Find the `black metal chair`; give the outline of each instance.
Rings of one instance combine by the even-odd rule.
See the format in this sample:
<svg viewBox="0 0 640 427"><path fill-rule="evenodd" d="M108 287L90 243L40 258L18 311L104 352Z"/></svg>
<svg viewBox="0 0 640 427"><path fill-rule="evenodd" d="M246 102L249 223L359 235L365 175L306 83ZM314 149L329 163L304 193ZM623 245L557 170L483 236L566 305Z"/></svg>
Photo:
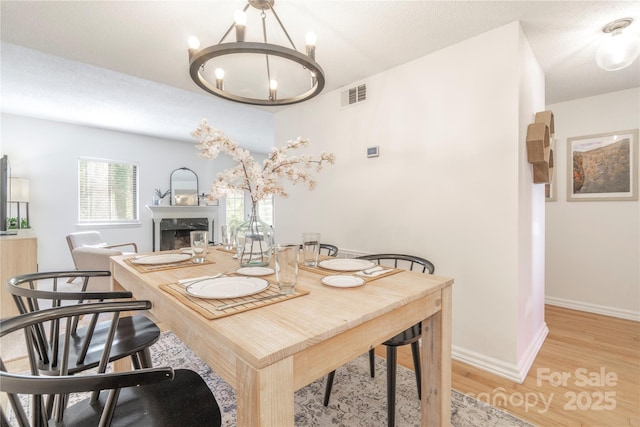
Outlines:
<svg viewBox="0 0 640 427"><path fill-rule="evenodd" d="M333 257L337 256L339 250L337 246L330 244L320 243L319 248L319 252L322 256L322 254ZM303 249L303 244L299 245L300 249ZM325 251L323 254L323 250Z"/></svg>
<svg viewBox="0 0 640 427"><path fill-rule="evenodd" d="M419 399L421 398L421 372L419 342L421 335L421 322L382 343L386 346L387 384L388 422L389 427L395 425L396 368L397 362L397 347L410 344L411 348ZM374 254L357 257L359 258L373 261L379 265L385 265L397 268L404 268L410 271L416 271L432 275L436 268L430 261L416 256L397 254ZM328 373L324 401L324 406L328 406L331 391L335 375L335 371ZM375 377L375 352L372 348L369 352L370 371L371 377Z"/></svg>
<svg viewBox="0 0 640 427"><path fill-rule="evenodd" d="M70 358L69 373L72 374L97 367L105 344L108 340L112 339L109 361L114 361L130 356L135 369L151 367L149 348L159 339L161 331L155 323L142 314L122 318L114 332L114 337L109 337L110 321L99 319L97 315L89 319L75 319L72 325L70 348ZM126 291L118 292L94 292L86 291L90 279L110 276L110 271L64 271L27 274L14 277L8 280L6 287L13 298L21 314L36 312L44 308L83 304L89 302L132 298L132 294ZM60 322L51 322L48 334L44 324L31 328L38 350L38 368L41 372L55 375L60 369L62 347L60 343ZM82 285L80 291L60 291L60 287L64 286L67 279L73 279L82 278ZM52 281L51 290L38 289L38 281L41 285Z"/></svg>
<svg viewBox="0 0 640 427"><path fill-rule="evenodd" d="M320 245L320 254L323 254L323 250L325 251L325 255L336 257L338 253L338 247L334 245L322 243Z"/></svg>
<svg viewBox="0 0 640 427"><path fill-rule="evenodd" d="M221 426L221 414L217 401L203 379L195 371L167 367L143 369L126 372L104 373L109 357L112 340L105 341L98 367L98 374L69 375L74 362L71 358L70 348L74 340L72 325L79 316L111 315L108 337L114 336L123 312L146 310L152 307L150 301L115 301L56 307L28 313L0 321L0 338L15 332L24 331L30 365L30 373L7 372L7 363L0 358L0 391L7 393L9 403L19 426L43 427L47 425L74 426L183 426ZM38 350L39 344L33 331L41 326L43 322L62 323L66 327L61 340L60 369L54 376L39 376ZM12 414L0 407L0 425L8 427ZM87 393L83 395L73 395L74 403L69 403L70 393Z"/></svg>

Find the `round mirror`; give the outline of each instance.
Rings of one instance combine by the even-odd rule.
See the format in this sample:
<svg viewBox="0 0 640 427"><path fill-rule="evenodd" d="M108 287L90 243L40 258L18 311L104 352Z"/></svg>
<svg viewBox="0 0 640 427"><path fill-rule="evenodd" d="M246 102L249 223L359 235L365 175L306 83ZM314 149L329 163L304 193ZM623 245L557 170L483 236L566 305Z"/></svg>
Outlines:
<svg viewBox="0 0 640 427"><path fill-rule="evenodd" d="M175 205L198 206L198 179L196 173L185 167L174 170L171 174L170 178L171 198L171 203Z"/></svg>

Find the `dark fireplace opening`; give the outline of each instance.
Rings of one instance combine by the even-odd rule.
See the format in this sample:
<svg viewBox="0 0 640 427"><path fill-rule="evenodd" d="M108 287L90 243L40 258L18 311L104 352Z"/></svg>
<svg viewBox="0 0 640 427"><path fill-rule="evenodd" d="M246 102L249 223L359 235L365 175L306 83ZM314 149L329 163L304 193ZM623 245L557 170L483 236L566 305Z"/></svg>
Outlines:
<svg viewBox="0 0 640 427"><path fill-rule="evenodd" d="M161 220L160 225L160 250L171 250L190 247L190 231L197 230L209 230L209 226L207 218L174 218L168 219L166 218Z"/></svg>

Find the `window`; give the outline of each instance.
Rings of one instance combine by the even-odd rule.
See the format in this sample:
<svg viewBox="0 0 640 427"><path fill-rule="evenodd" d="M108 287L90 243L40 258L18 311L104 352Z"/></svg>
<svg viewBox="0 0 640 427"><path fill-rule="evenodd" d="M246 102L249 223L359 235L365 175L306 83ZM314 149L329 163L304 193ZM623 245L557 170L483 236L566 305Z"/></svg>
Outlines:
<svg viewBox="0 0 640 427"><path fill-rule="evenodd" d="M245 221L244 206L244 192L239 191L237 192L233 192L226 195L226 222L229 227L237 227Z"/></svg>
<svg viewBox="0 0 640 427"><path fill-rule="evenodd" d="M268 196L258 202L258 214L263 221L273 227L274 208L273 203L273 196Z"/></svg>
<svg viewBox="0 0 640 427"><path fill-rule="evenodd" d="M79 222L84 223L120 223L137 222L139 218L138 211L138 165L105 160L80 159L78 172L79 180Z"/></svg>
<svg viewBox="0 0 640 427"><path fill-rule="evenodd" d="M251 202L247 195L247 201L245 201L245 193L242 191L227 193L226 200L226 224L231 227L236 227L238 226L247 220L250 213L249 211L245 212L245 207L250 210ZM273 226L274 207L273 206L273 196L268 196L258 202L258 214L261 220L272 226Z"/></svg>

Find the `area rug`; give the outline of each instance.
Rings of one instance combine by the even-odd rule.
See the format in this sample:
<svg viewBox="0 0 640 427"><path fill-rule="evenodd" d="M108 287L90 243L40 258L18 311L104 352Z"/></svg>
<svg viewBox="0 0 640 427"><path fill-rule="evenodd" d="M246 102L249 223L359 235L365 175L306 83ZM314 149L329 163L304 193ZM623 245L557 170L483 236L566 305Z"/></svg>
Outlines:
<svg viewBox="0 0 640 427"><path fill-rule="evenodd" d="M376 370L378 374L372 379L369 374L368 358L366 354L336 371L330 402L328 408L322 405L325 386L324 377L295 392L295 425L300 426L342 426L346 427L363 426L387 426L385 359L376 356ZM234 389L214 372L171 332L163 332L161 339L151 348L151 352L154 366L168 366L192 369L200 374L212 390L221 408L224 427L236 426L236 395ZM451 425L455 427L531 427L533 426L505 412L456 391L452 390ZM417 395L415 377L412 371L399 366L397 377L397 405L396 423L398 427L420 426L420 407Z"/></svg>

